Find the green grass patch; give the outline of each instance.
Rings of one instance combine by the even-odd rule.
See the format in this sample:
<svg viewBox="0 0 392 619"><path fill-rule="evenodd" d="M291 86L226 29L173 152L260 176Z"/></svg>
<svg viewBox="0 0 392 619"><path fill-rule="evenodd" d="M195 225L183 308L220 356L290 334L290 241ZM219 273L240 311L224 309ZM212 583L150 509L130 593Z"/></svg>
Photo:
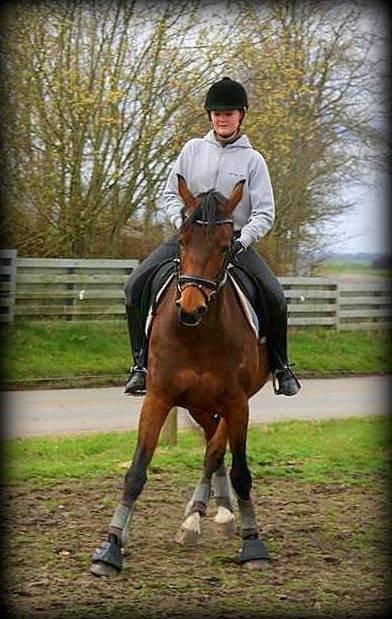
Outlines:
<svg viewBox="0 0 392 619"><path fill-rule="evenodd" d="M253 475L262 478L283 477L315 482L364 483L370 475L387 473L389 438L389 419L385 417L372 417L368 417L315 421L295 421L274 423L251 427L248 436L248 461ZM4 454L6 461L5 473L7 481L47 481L60 482L64 479L94 477L124 470L132 457L136 441L136 432L117 433L95 435L49 438L16 439L4 442ZM180 477L193 476L203 467L204 443L200 434L193 431L181 431L178 437L178 444L174 447L159 446L154 456L150 470L152 475L157 474L164 470Z"/></svg>
<svg viewBox="0 0 392 619"><path fill-rule="evenodd" d="M36 386L41 381L54 386L78 386L90 384L122 383L131 362L126 321L107 321L69 322L53 321L48 322L24 322L1 326L2 343L6 342L6 365L4 369L4 380L7 385ZM292 330L289 335L290 360L295 362L297 373L312 373L319 375L341 372L356 373L385 373L391 370L388 340L384 333L337 332L333 330L309 328L300 330Z"/></svg>
<svg viewBox="0 0 392 619"><path fill-rule="evenodd" d="M346 372L354 374L387 373L391 371L391 362L390 349L388 343L390 338L384 333L373 333L353 331L340 332L320 328L316 329L300 330L292 332L289 336L289 347L291 359L295 362L298 372L305 372L316 373L321 375L325 374Z"/></svg>
<svg viewBox="0 0 392 619"><path fill-rule="evenodd" d="M333 260L323 262L313 269L312 275L317 276L332 276L342 277L354 275L359 275L363 277L368 277L372 278L377 277L391 277L391 270L387 268L374 268L371 260L364 259L362 260L351 261Z"/></svg>
<svg viewBox="0 0 392 619"><path fill-rule="evenodd" d="M56 321L40 322L18 322L12 325L2 325L2 336L6 343L7 361L5 369L5 381L21 381L32 382L37 379L63 378L66 384L68 377L110 375L125 375L130 364L130 355L126 321L106 321L66 322Z"/></svg>

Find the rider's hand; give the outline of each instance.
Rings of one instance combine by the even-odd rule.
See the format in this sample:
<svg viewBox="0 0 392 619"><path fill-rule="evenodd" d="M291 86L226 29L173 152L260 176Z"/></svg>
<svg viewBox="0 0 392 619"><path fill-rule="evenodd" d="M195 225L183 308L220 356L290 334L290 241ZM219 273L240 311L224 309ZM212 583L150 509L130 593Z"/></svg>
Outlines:
<svg viewBox="0 0 392 619"><path fill-rule="evenodd" d="M232 245L231 254L232 258L235 258L239 256L245 249L245 247L239 239L236 239Z"/></svg>

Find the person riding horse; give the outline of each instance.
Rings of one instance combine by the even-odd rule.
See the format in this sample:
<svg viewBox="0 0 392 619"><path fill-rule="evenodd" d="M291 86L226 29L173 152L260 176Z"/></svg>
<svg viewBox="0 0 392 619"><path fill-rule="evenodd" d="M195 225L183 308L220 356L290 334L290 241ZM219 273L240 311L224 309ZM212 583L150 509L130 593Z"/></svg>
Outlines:
<svg viewBox="0 0 392 619"><path fill-rule="evenodd" d="M183 203L178 194L178 174L185 178L188 186L195 195L213 188L227 196L234 183L245 179L243 197L233 213L234 227L232 258L236 264L251 275L256 282L258 301L255 309L259 322L263 323L264 297L269 311L267 344L275 394L295 395L302 387L289 366L287 351L287 303L282 289L275 275L252 246L272 228L275 216L274 196L267 166L262 155L252 147L247 137L241 130L241 125L249 106L247 94L243 85L227 76L212 84L207 93L204 106L211 124L211 130L202 138L194 138L185 143L168 178L163 197L163 206L173 226L178 230L183 222L182 213ZM178 242L175 235L159 247L132 272L125 286L125 297L128 328L135 364L126 383L125 392L130 395L140 395L145 393L146 384L148 344L145 328L147 314L141 306L141 297L158 266L164 262L175 259L178 253Z"/></svg>

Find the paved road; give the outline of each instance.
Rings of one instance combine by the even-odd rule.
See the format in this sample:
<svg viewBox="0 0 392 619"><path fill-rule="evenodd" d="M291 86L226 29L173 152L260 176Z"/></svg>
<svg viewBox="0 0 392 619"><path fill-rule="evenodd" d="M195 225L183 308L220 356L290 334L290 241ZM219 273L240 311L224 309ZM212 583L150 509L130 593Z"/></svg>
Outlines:
<svg viewBox="0 0 392 619"><path fill-rule="evenodd" d="M136 429L142 398L124 396L122 387L103 388L46 390L4 392L3 411L5 422L2 433L4 438L27 437L51 434L63 434ZM377 415L389 413L388 406L389 377L374 376L368 377L321 379L308 379L303 381L303 387L299 394L291 398L274 395L270 383L254 397L250 401L251 420L252 424L291 419L312 419L342 417L357 415ZM179 409L178 424L181 429L193 424L186 411Z"/></svg>

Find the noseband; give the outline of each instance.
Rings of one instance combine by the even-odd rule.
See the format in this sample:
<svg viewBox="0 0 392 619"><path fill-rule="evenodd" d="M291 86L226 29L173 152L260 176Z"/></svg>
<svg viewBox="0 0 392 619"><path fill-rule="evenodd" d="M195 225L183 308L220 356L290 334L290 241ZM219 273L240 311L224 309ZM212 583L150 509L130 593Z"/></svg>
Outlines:
<svg viewBox="0 0 392 619"><path fill-rule="evenodd" d="M208 305L211 299L225 283L227 276L227 269L231 256L231 252L229 248L221 268L219 271L215 280L213 280L191 274L181 274L180 258L177 258L177 288L179 293L182 294L187 287L197 287L203 295L206 305ZM233 224L233 219L229 218L225 219L218 219L214 221L208 221L196 220L192 222L203 226L229 224ZM205 293L204 287L210 290L210 294Z"/></svg>

